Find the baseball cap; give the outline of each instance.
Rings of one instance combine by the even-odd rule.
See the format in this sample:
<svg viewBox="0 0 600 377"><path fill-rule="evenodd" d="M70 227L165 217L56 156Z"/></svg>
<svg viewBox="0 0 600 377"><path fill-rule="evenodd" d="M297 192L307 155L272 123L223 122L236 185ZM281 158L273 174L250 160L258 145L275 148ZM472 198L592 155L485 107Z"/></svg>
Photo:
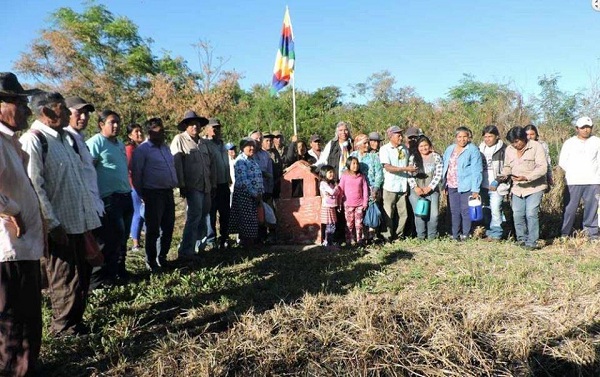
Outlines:
<svg viewBox="0 0 600 377"><path fill-rule="evenodd" d="M390 126L386 131L386 132L388 135L396 133L402 133L402 129L400 127L396 126Z"/></svg>
<svg viewBox="0 0 600 377"><path fill-rule="evenodd" d="M216 118L208 118L208 121L207 126L216 126L220 127L221 125L220 121Z"/></svg>
<svg viewBox="0 0 600 377"><path fill-rule="evenodd" d="M421 133L419 129L415 127L410 127L406 130L405 135L407 138L410 137L419 136Z"/></svg>
<svg viewBox="0 0 600 377"><path fill-rule="evenodd" d="M236 147L233 143L229 142L225 144L225 149L228 150L234 150Z"/></svg>
<svg viewBox="0 0 600 377"><path fill-rule="evenodd" d="M576 122L576 127L578 128L582 128L586 126L590 126L591 127L593 126L593 122L591 118L586 116L587 117L580 117Z"/></svg>
<svg viewBox="0 0 600 377"><path fill-rule="evenodd" d="M71 96L66 98L65 99L65 103L67 107L71 109L72 108L78 110L82 110L80 109L86 108L91 112L95 112L95 107L90 103L84 100L83 98L75 96Z"/></svg>
<svg viewBox="0 0 600 377"><path fill-rule="evenodd" d="M310 141L311 143L316 141L320 141L322 140L320 136L316 134L314 134L310 137Z"/></svg>
<svg viewBox="0 0 600 377"><path fill-rule="evenodd" d="M272 135L275 137L282 136L282 134L280 130L276 130L272 132Z"/></svg>
<svg viewBox="0 0 600 377"><path fill-rule="evenodd" d="M378 132L370 132L368 136L369 138L369 140L380 141L382 140L381 137Z"/></svg>

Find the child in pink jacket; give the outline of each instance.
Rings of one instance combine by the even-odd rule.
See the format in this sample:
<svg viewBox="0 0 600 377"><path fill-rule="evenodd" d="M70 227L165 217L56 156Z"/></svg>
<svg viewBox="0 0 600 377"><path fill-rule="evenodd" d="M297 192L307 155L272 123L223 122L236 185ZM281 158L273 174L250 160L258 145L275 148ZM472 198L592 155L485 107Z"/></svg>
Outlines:
<svg viewBox="0 0 600 377"><path fill-rule="evenodd" d="M357 243L362 246L364 242L363 235L363 215L368 206L369 194L367 181L364 175L360 173L358 158L350 156L347 160L346 165L347 169L341 177L339 185L343 193L343 200L346 223L346 242L347 246Z"/></svg>

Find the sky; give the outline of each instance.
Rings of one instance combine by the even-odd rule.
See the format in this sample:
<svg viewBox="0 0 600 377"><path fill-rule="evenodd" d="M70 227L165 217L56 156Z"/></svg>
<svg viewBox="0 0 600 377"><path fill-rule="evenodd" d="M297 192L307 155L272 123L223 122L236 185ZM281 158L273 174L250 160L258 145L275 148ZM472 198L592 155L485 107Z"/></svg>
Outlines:
<svg viewBox="0 0 600 377"><path fill-rule="evenodd" d="M445 97L451 87L458 85L464 74L473 74L478 81L506 84L527 96L539 93L538 78L544 75L560 75L559 87L570 94L589 88L593 80L600 76L600 54L598 40L600 33L600 14L591 7L592 0L506 0L493 2L476 0L431 1L415 0L290 0L286 2L267 0L248 1L208 0L98 0L115 15L129 17L139 28L139 34L154 41L151 46L154 53L160 56L164 50L184 58L192 70L199 71L200 67L196 50L192 45L200 40L209 41L214 49L214 55L228 59L225 69L238 71L244 77L240 82L242 88L249 89L255 84L270 84L285 8L289 6L295 39L296 64L295 83L298 90L312 91L327 86L337 86L346 94L344 101L350 101L351 85L365 81L373 73L388 70L396 79L397 87L412 86L427 102ZM83 11L85 2L66 0L3 0L3 36L0 45L0 71L10 71L20 55L49 23L49 15L61 6Z"/></svg>

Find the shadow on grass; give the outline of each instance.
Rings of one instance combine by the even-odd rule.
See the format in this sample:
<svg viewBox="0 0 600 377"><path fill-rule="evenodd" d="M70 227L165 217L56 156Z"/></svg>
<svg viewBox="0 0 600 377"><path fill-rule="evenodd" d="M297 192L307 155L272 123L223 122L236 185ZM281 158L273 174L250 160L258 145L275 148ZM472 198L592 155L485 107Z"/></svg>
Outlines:
<svg viewBox="0 0 600 377"><path fill-rule="evenodd" d="M185 333L190 336L227 331L239 316L251 310L257 314L264 312L281 303L293 303L306 294L328 293L341 295L358 286L370 275L399 260L412 258L412 253L401 249L378 251L355 248L329 252L319 247L302 250L302 246L273 246L251 251L235 249L225 251L205 253L198 260L190 262L174 261L163 273L164 277L175 275L182 279L192 274L208 270L226 271L222 267L234 267L239 265L242 271L234 269L222 274L228 283L216 289L167 294L167 298L148 303L143 309L127 306L112 310L118 303L134 301L137 295L149 293L143 290L151 289L148 272L140 271L132 276L130 285L119 291L106 292L99 299L101 305L91 318L94 330L99 333L83 339L65 339L51 342L52 357L42 365L41 375L48 376L85 376L110 370L124 360L137 361L157 346L157 341L173 333ZM135 317L137 325L133 333L126 336L110 336L117 318ZM187 318L183 314L188 311L201 309L209 303L218 302L224 298L227 302L221 310L205 313ZM163 280L167 292L175 292L177 282ZM378 258L361 258L369 252L378 253ZM237 280L230 274L242 274L249 278Z"/></svg>
<svg viewBox="0 0 600 377"><path fill-rule="evenodd" d="M571 376L591 377L600 375L600 344L596 343L594 348L595 350L593 359L586 364L581 364L550 354L547 349L552 348L556 349L569 340L574 340L592 337L597 339L600 334L600 321L587 326L577 327L559 337L548 340L543 345L539 345L536 349L532 350L528 358L528 362L530 369L530 375L542 377L550 376L554 377Z"/></svg>

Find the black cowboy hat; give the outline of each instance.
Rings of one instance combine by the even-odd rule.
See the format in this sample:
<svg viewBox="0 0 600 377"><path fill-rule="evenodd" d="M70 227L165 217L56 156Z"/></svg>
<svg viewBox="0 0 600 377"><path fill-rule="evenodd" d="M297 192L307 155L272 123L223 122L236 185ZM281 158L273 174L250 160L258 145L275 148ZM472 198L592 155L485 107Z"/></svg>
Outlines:
<svg viewBox="0 0 600 377"><path fill-rule="evenodd" d="M15 74L11 72L0 72L0 96L4 97L25 96L30 96L41 91L38 89L33 89L25 90L19 82Z"/></svg>
<svg viewBox="0 0 600 377"><path fill-rule="evenodd" d="M183 120L181 120L177 127L179 131L185 131L185 130L190 122L195 121L199 122L200 123L200 127L202 127L206 126L209 122L207 118L203 117L197 115L194 111L189 110L187 111L186 111L184 115Z"/></svg>

